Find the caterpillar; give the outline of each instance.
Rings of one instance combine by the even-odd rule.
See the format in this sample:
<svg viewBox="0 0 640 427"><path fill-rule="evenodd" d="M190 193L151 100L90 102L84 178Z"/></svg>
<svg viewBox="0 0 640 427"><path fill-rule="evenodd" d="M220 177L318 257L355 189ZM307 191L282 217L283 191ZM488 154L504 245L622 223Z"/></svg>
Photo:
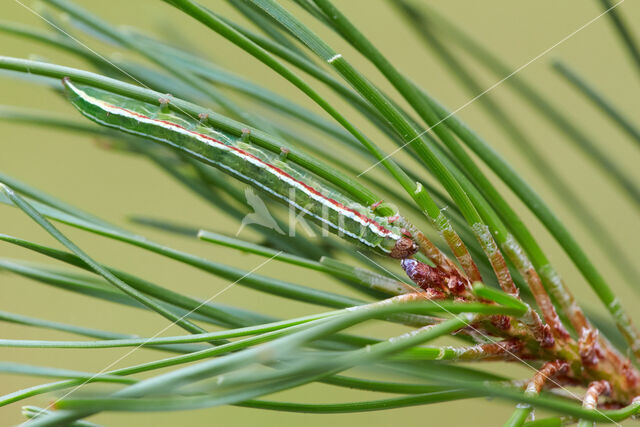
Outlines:
<svg viewBox="0 0 640 427"><path fill-rule="evenodd" d="M68 78L63 78L63 85L73 106L83 115L98 124L168 145L219 169L256 188L265 191L309 216L313 221L339 235L382 254L401 259L413 255L417 250L417 244L397 222L394 217L382 217L374 214L373 209L354 202L344 195L311 177L309 172L296 165L286 162L275 154L205 125L201 121L159 106L126 97L93 87L76 85Z"/></svg>

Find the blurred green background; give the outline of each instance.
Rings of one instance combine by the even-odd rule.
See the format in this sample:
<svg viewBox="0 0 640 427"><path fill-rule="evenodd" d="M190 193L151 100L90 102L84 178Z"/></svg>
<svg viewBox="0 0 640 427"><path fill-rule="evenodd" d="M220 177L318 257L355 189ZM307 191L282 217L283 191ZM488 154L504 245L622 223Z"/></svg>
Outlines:
<svg viewBox="0 0 640 427"><path fill-rule="evenodd" d="M1 122L0 170L114 223L134 229L156 241L251 270L261 259L136 226L127 222L127 215L142 214L193 224L216 231L235 231L238 225L222 217L143 159L106 151L86 137ZM607 19L602 17L520 71L598 141L601 147L638 182L640 178L640 150L551 70L549 61L555 57L565 60L633 119L640 117L638 77ZM429 1L432 6L457 23L514 67L523 65L601 13L599 2L578 0L523 2L496 0L474 1ZM606 223L609 231L633 257L640 249L640 230L637 211L583 155L509 91L503 84L489 94L504 103L544 154ZM134 26L179 43L177 32L198 52L314 110L320 111L284 80L224 40L158 0L76 0L80 4L115 24ZM327 425L435 425L502 424L513 410L512 404L479 400L361 414L310 416L228 407L189 412L188 425ZM357 24L398 67L454 110L472 98L383 0L338 0L334 1ZM165 324L155 315L75 296L16 276L0 273L0 310L104 329L150 336ZM62 227L81 247L99 260L193 296L207 298L226 286L225 281L138 250ZM639 295L626 284L558 198L549 189L476 102L457 113L490 142L545 197L604 273L637 323ZM97 372L126 353L129 349L99 350L2 349L0 359ZM46 109L80 120L79 115L58 96L45 89L1 73L0 78L0 104ZM527 221L573 291L585 305L604 312L583 279L549 235L510 193L504 192ZM317 311L317 307L294 303L235 286L215 300L284 317ZM86 65L63 53L0 33L0 55L30 57L86 69ZM0 232L53 245L52 239L19 211L0 205ZM184 413L135 415L101 414L92 419L108 425L143 425L168 426L185 423ZM338 292L344 290L321 275L288 267L284 271L275 261L261 268L259 273ZM310 385L274 397L306 402L338 402L357 394L330 386ZM340 42L337 37L302 14L298 14L389 93L395 94L371 66ZM0 323L1 338L47 339L75 339L64 334ZM5 1L0 4L0 18L45 28L40 19L16 1ZM0 395L44 381L40 379L0 375ZM0 409L0 425L12 425L22 421L18 403ZM627 1L618 8L630 24L640 22L640 2ZM1 244L0 256L48 262L27 252ZM224 15L244 21L222 0L203 0L204 4ZM149 359L153 355L141 349L112 367L129 365ZM367 134L379 135L345 105L345 111ZM498 80L470 63L487 88ZM25 403L44 405L50 398L37 397ZM91 43L109 54L117 54L112 47ZM178 328L171 328L166 335L183 334ZM381 139L381 144L390 151L392 145ZM406 152L397 156L407 160Z"/></svg>

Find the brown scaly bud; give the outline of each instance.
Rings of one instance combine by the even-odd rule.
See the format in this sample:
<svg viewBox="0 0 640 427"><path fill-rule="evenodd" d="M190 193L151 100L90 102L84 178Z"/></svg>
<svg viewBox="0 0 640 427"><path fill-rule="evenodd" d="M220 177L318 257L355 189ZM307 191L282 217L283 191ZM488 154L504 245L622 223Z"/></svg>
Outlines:
<svg viewBox="0 0 640 427"><path fill-rule="evenodd" d="M491 323L497 328L504 331L509 330L511 327L511 321L510 317L503 315L496 315L491 317Z"/></svg>
<svg viewBox="0 0 640 427"><path fill-rule="evenodd" d="M618 372L621 372L626 383L628 389L636 389L640 384L640 377L634 366L631 363L628 358L625 358L610 347L605 346L601 348L603 355L602 359L607 358L615 367Z"/></svg>
<svg viewBox="0 0 640 427"><path fill-rule="evenodd" d="M640 378L637 372L634 368L628 358L623 363L622 369L624 377L626 381L629 388L635 389L640 383Z"/></svg>
<svg viewBox="0 0 640 427"><path fill-rule="evenodd" d="M483 350L487 355L494 356L501 356L507 358L507 359L518 360L521 358L521 353L525 345L520 340L516 339L509 339L501 341L492 343L481 344Z"/></svg>
<svg viewBox="0 0 640 427"><path fill-rule="evenodd" d="M438 289L434 288L427 288L426 290L425 288L423 293L426 299L431 300L441 300L446 298L447 296L445 293Z"/></svg>
<svg viewBox="0 0 640 427"><path fill-rule="evenodd" d="M468 288L469 284L467 280L462 278L457 272L452 272L446 280L447 287L451 293L455 295L459 295L465 292Z"/></svg>
<svg viewBox="0 0 640 427"><path fill-rule="evenodd" d="M526 394L531 395L538 395L546 383L554 377L564 375L569 371L569 365L563 360L553 360L545 363L536 373L526 388Z"/></svg>
<svg viewBox="0 0 640 427"><path fill-rule="evenodd" d="M408 277L420 287L425 290L431 288L447 290L449 289L443 283L446 278L443 272L438 269L412 259L402 259L401 264Z"/></svg>
<svg viewBox="0 0 640 427"><path fill-rule="evenodd" d="M546 324L541 327L540 333L540 337L536 336L540 344L544 348L552 348L555 344L555 340L551 332L550 325Z"/></svg>
<svg viewBox="0 0 640 427"><path fill-rule="evenodd" d="M604 395L610 395L612 390L609 382L605 380L601 380L599 381L595 381L590 383L583 400L583 407L586 409L596 409L598 405L598 400L599 396Z"/></svg>
<svg viewBox="0 0 640 427"><path fill-rule="evenodd" d="M583 364L588 367L592 367L597 365L602 355L598 342L598 330L591 328L587 329L583 329L578 342L579 348L579 353Z"/></svg>
<svg viewBox="0 0 640 427"><path fill-rule="evenodd" d="M497 343L503 352L507 354L512 357L517 359L519 353L521 353L524 348L524 343L517 339L512 339L506 340Z"/></svg>

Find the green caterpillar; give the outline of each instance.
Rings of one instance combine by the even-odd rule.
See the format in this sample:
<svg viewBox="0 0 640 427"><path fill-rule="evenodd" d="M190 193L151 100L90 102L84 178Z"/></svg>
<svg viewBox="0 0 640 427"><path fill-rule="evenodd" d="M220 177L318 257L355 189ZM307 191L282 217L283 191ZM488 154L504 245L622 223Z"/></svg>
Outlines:
<svg viewBox="0 0 640 427"><path fill-rule="evenodd" d="M405 258L417 252L417 245L396 222L397 217L382 217L374 215L372 210L348 199L344 195L309 178L308 172L279 160L276 155L203 125L199 121L175 112L165 111L157 106L91 87L79 87L65 77L63 83L71 102L82 114L96 123L128 133L161 142L187 153L257 188L265 191L305 213L317 223L344 237L395 258Z"/></svg>

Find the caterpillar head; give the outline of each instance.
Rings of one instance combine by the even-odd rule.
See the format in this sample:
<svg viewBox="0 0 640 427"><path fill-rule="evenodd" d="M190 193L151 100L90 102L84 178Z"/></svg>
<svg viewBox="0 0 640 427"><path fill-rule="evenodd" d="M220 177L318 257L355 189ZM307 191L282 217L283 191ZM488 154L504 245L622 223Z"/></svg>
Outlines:
<svg viewBox="0 0 640 427"><path fill-rule="evenodd" d="M404 259L409 257L416 253L418 249L418 245L416 243L412 238L406 237L402 237L396 241L395 246L391 249L390 254L391 257L397 259Z"/></svg>

